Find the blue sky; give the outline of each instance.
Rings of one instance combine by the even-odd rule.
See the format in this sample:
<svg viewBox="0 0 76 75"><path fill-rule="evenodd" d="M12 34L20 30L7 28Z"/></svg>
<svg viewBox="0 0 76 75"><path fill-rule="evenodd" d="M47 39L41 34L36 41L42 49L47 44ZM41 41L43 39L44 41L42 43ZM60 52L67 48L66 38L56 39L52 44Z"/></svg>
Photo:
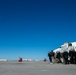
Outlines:
<svg viewBox="0 0 76 75"><path fill-rule="evenodd" d="M27 0L0 0L0 58L13 59L18 59L19 55L20 56L24 58L41 59L48 58L47 55L47 53L51 50L53 50L57 48L65 42L71 42L76 41L76 7L76 1L74 0Z"/></svg>

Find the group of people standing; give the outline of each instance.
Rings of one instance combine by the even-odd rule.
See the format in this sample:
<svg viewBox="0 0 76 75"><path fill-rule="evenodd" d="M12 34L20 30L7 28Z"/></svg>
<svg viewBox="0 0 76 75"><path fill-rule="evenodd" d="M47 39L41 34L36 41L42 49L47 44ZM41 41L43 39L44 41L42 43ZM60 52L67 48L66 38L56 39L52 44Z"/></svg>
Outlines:
<svg viewBox="0 0 76 75"><path fill-rule="evenodd" d="M60 51L58 51L55 53L52 51L48 53L48 58L49 56L50 63L58 63L71 64L76 64L76 51L75 51L73 47L72 49L72 44L68 44L68 47L69 51L65 50L64 51L63 53L60 53Z"/></svg>

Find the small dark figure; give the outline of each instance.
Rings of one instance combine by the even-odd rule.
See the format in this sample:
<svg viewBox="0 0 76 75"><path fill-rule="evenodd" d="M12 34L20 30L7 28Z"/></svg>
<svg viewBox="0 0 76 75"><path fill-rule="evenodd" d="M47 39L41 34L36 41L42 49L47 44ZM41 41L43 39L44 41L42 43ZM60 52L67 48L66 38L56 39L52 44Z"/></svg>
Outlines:
<svg viewBox="0 0 76 75"><path fill-rule="evenodd" d="M52 56L50 51L48 54L48 55L50 62L51 64L52 62Z"/></svg>
<svg viewBox="0 0 76 75"><path fill-rule="evenodd" d="M46 62L46 58L44 58L44 62Z"/></svg>
<svg viewBox="0 0 76 75"><path fill-rule="evenodd" d="M61 60L61 55L59 51L58 50L56 58L58 58L58 63L62 63Z"/></svg>
<svg viewBox="0 0 76 75"><path fill-rule="evenodd" d="M68 46L69 53L70 59L70 63L73 64L75 63L75 50L73 46L72 47L72 43L69 43Z"/></svg>
<svg viewBox="0 0 76 75"><path fill-rule="evenodd" d="M76 50L75 52L75 65L76 63Z"/></svg>
<svg viewBox="0 0 76 75"><path fill-rule="evenodd" d="M68 53L69 52L65 51L63 53L64 62L65 64L69 64L68 57Z"/></svg>
<svg viewBox="0 0 76 75"><path fill-rule="evenodd" d="M21 62L22 62L22 58L20 57L18 61Z"/></svg>
<svg viewBox="0 0 76 75"><path fill-rule="evenodd" d="M74 54L75 56L74 51L69 51L70 61L71 64L74 64Z"/></svg>

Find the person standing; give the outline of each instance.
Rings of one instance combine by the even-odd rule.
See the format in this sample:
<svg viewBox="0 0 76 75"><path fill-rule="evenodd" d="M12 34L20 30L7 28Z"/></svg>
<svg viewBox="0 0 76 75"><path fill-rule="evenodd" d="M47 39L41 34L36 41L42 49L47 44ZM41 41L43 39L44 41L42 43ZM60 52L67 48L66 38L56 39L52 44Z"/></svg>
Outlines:
<svg viewBox="0 0 76 75"><path fill-rule="evenodd" d="M65 64L69 64L68 58L68 54L69 55L67 51L64 51L63 54L64 62Z"/></svg>
<svg viewBox="0 0 76 75"><path fill-rule="evenodd" d="M74 64L75 56L74 57L75 53L75 50L71 43L68 44L68 48L70 59L70 63L73 64Z"/></svg>
<svg viewBox="0 0 76 75"><path fill-rule="evenodd" d="M52 53L50 52L49 51L48 55L50 63L51 65L52 61Z"/></svg>
<svg viewBox="0 0 76 75"><path fill-rule="evenodd" d="M62 63L61 60L61 55L59 51L58 50L56 57L58 59L58 63Z"/></svg>

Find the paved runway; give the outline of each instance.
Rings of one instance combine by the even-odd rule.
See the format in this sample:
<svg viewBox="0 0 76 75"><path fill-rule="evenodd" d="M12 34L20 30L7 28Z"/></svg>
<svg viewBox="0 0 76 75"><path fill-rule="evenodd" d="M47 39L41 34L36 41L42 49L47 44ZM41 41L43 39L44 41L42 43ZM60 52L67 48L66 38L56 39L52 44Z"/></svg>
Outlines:
<svg viewBox="0 0 76 75"><path fill-rule="evenodd" d="M49 62L37 61L33 61L29 62L29 61L18 63L20 62L14 61L15 62L11 61L9 62L0 62L0 75L76 75L76 65L71 65L70 63L70 65L56 64L49 64Z"/></svg>

